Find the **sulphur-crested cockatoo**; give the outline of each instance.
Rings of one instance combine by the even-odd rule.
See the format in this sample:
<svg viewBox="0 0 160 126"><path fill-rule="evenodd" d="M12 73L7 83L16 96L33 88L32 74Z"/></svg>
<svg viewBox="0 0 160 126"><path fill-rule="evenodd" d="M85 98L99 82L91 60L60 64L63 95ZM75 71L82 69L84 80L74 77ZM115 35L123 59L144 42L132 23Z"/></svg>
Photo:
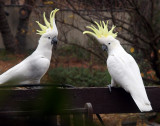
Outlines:
<svg viewBox="0 0 160 126"><path fill-rule="evenodd" d="M57 42L58 31L55 22L55 13L60 9L54 9L50 14L50 21L48 22L45 16L45 11L43 15L45 24L45 25L40 24L37 20L37 22L41 30L37 30L38 33L37 34L41 35L38 45L36 49L31 55L21 62L4 73L0 75L0 84L10 84L8 83L14 84L12 83L19 84L38 84L43 76L47 71L50 65L50 62L52 54L52 47L55 46L56 46Z"/></svg>
<svg viewBox="0 0 160 126"><path fill-rule="evenodd" d="M112 26L111 30L109 32L108 27L108 20L106 24L103 20L101 23L101 20L99 25L97 22L95 22L98 27L98 28L92 25L86 27L88 28L92 30L93 30L93 32L89 31L84 31L83 34L85 34L85 33L93 35L98 41L100 43L104 46L102 46L103 49L108 51L107 67L112 79L111 78L111 83L109 86L110 91L111 91L111 87L113 87L117 85L118 84L128 92L130 93L133 99L141 112L150 111L152 110L151 104L147 96L145 89L140 72L139 68L136 62L132 56L125 51L118 40L116 39L117 33L113 33L115 26Z"/></svg>

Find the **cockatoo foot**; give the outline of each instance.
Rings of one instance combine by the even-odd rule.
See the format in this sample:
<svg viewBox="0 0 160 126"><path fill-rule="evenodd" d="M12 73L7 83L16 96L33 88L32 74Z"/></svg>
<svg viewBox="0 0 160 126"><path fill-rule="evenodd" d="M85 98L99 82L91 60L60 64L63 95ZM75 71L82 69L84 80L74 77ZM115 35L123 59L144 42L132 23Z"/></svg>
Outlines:
<svg viewBox="0 0 160 126"><path fill-rule="evenodd" d="M111 94L111 84L107 85L109 89L109 90Z"/></svg>

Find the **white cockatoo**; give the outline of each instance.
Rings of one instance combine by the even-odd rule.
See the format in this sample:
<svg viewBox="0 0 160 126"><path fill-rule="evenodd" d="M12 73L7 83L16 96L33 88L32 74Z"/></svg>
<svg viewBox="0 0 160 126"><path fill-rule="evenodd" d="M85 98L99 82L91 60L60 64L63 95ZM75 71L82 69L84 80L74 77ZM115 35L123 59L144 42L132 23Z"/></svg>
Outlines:
<svg viewBox="0 0 160 126"><path fill-rule="evenodd" d="M12 83L19 84L39 84L41 79L43 76L47 71L50 65L50 62L52 54L52 47L55 46L56 46L57 42L58 31L55 22L55 16L56 12L60 9L54 9L50 14L50 22L48 22L46 18L45 13L43 14L45 25L40 24L38 21L36 21L41 29L41 31L39 30L36 31L38 32L37 34L41 35L38 45L36 49L31 55L21 62L7 71L0 75L0 84L4 84L9 83L14 84Z"/></svg>
<svg viewBox="0 0 160 126"><path fill-rule="evenodd" d="M118 40L116 39L117 33L113 33L115 26L112 26L111 30L109 32L108 27L108 20L106 24L103 20L101 23L101 20L99 25L96 21L95 23L97 24L98 28L92 25L86 27L90 29L94 31L93 32L89 31L84 31L83 34L90 34L94 36L98 41L98 42L102 44L102 48L108 52L107 67L112 79L111 78L111 83L109 86L110 91L111 91L111 87L113 87L117 85L118 84L128 92L130 93L133 99L141 112L151 111L152 109L151 104L147 96L145 88L143 82L138 65L137 64L133 57L125 51Z"/></svg>

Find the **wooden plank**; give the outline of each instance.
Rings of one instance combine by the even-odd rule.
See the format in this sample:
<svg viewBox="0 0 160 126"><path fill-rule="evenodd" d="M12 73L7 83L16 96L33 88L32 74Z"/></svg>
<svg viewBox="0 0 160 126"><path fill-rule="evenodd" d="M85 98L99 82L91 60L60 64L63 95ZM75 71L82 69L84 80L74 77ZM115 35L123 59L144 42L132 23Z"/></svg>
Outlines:
<svg viewBox="0 0 160 126"><path fill-rule="evenodd" d="M93 113L100 113L98 114L107 113L135 113L140 112L133 100L129 93L128 93L121 88L114 88L112 89L112 93L110 93L108 88L78 88L76 89L68 89L64 95L69 95L72 103L69 105L67 106L78 107L83 107L83 106L86 102L90 102L92 104L93 108ZM160 88L158 87L147 87L146 89L147 93L152 105L154 111L159 112L160 112Z"/></svg>
<svg viewBox="0 0 160 126"><path fill-rule="evenodd" d="M61 115L61 126L70 126L71 124L70 114L65 114Z"/></svg>
<svg viewBox="0 0 160 126"><path fill-rule="evenodd" d="M84 126L84 121L83 114L73 114L73 126Z"/></svg>
<svg viewBox="0 0 160 126"><path fill-rule="evenodd" d="M137 107L130 95L130 94L125 91L121 88L112 88L112 93L109 92L108 88L103 87L99 88L69 88L63 89L61 88L57 90L59 90L59 94L61 94L65 97L67 101L71 101L66 103L65 104L64 108L68 109L79 108L83 108L85 103L89 102L92 104L93 108L93 113L100 113L98 114L107 113L135 113L140 112ZM28 105L28 102L32 102L38 99L40 99L43 101L42 95L44 94L40 92L50 90L48 89L37 89L31 90L25 89L27 90L14 90L10 93L8 98L5 98L4 104L0 106L0 110L3 111L15 111L19 109L21 107L17 104L20 103L26 104L27 111L33 108ZM160 112L160 88L158 87L146 87L146 90L154 111L156 112ZM0 90L0 92L6 93L5 92L9 93L8 92L8 90ZM56 97L60 98L58 95ZM56 101L53 102L56 104ZM2 97L0 94L0 98Z"/></svg>

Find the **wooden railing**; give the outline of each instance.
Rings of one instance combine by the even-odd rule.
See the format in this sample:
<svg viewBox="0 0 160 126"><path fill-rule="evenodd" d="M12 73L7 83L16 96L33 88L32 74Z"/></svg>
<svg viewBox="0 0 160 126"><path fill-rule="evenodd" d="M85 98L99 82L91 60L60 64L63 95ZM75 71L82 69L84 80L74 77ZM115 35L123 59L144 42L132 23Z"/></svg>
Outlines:
<svg viewBox="0 0 160 126"><path fill-rule="evenodd" d="M74 122L70 119L72 119L77 116L79 121L83 124L87 126L86 121L92 122L93 118L93 114L97 114L120 113L138 113L140 112L129 93L128 93L121 88L112 88L112 92L110 93L108 88L104 87L84 88L50 88L48 87L44 88L37 88L39 89L33 88L29 89L23 88L19 89L15 88L10 89L6 88L1 88L0 92L0 126L5 122L9 121L1 121L2 120L13 120L13 117L25 117L25 119L29 117L33 117L34 121L36 117L42 121L42 116L46 118L51 117L52 124L56 125L53 122L58 122L59 118L61 118L60 125L65 125L63 122L67 123L66 125L70 125ZM145 87L154 112L160 112L160 87ZM57 117L55 121L55 115L62 115ZM82 115L78 117L77 115ZM33 120L31 121L33 125ZM65 121L61 121L64 119ZM66 121L67 120L71 121Z"/></svg>

